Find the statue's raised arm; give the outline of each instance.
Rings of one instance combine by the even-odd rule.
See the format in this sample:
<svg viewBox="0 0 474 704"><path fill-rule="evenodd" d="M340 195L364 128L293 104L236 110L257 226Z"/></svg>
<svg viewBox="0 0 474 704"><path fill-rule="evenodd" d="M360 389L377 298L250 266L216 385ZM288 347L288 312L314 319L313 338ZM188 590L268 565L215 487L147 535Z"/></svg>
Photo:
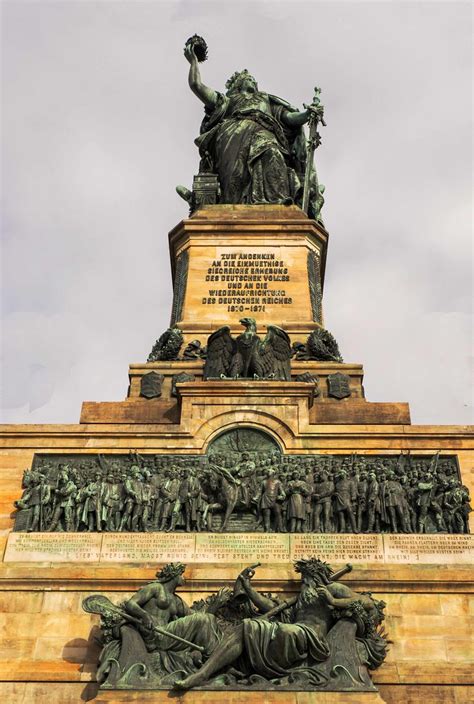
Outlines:
<svg viewBox="0 0 474 704"><path fill-rule="evenodd" d="M177 186L177 193L189 203L192 212L202 206L216 203L227 204L263 205L268 204L299 205L312 218L320 219L323 187L319 185L316 172L312 165L314 151L320 141L316 128L318 123L324 124L322 107L318 99L298 110L279 97L261 90L255 78L245 69L233 73L225 84L225 90L219 92L205 85L201 79L199 64L207 59L207 45L202 37L195 35L186 41L184 53L189 63L189 85L192 91L205 105L205 113L195 143L199 150L200 158L199 174L195 178L193 192L184 186ZM310 138L307 142L303 127L308 122L310 129Z"/></svg>
<svg viewBox="0 0 474 704"><path fill-rule="evenodd" d="M206 107L213 108L217 104L218 94L212 89L202 83L199 67L198 63L207 59L207 46L205 42L201 37L195 35L186 42L184 54L190 65L188 80L189 85L194 94L203 102Z"/></svg>

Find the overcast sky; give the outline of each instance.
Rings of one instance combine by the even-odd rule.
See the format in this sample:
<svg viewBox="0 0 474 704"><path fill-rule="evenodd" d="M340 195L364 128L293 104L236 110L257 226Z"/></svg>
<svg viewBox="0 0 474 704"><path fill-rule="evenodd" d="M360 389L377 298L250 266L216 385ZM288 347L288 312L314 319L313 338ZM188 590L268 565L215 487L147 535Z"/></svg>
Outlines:
<svg viewBox="0 0 474 704"><path fill-rule="evenodd" d="M171 293L167 232L187 214L187 205L173 193L176 183L190 185L199 165L194 140L198 133L203 108L187 87L188 65L183 56L184 41L195 32L206 38L210 59L202 66L203 80L218 91L236 69L248 68L263 89L300 106L311 99L314 85L321 86L327 124L317 158L320 179L326 186L324 217L330 236L324 305L326 326L337 338L345 361L364 363L366 397L372 401L410 401L413 423L472 423L471 344L472 253L471 236L471 8L468 2L212 2L66 1L52 2L3 2L2 188L3 240L2 322L4 423L78 422L82 400L121 400L126 397L128 363L145 361L154 341L169 324Z"/></svg>

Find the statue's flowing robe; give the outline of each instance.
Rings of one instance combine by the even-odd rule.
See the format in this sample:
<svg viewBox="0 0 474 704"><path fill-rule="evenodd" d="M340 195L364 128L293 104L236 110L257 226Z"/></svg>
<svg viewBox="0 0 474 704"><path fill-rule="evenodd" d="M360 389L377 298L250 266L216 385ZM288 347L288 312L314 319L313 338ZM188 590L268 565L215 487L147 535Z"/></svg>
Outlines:
<svg viewBox="0 0 474 704"><path fill-rule="evenodd" d="M159 628L167 633L174 634L189 641L205 648L205 656L213 652L221 638L221 632L217 620L214 615L206 612L193 612L168 623ZM153 651L157 650L162 651L166 651L181 652L190 649L190 646L175 640L169 636L152 632L147 635L141 634L148 650Z"/></svg>
<svg viewBox="0 0 474 704"><path fill-rule="evenodd" d="M202 159L202 169L218 173L221 191L220 202L235 204L279 203L290 198L296 199L300 196L304 155L304 140L302 128L287 128L280 120L284 111L293 111L288 103L262 92L249 95L237 93L229 97L219 94L216 106L212 109L207 109L201 128L201 134L196 140Z"/></svg>
<svg viewBox="0 0 474 704"><path fill-rule="evenodd" d="M144 668L142 674L157 681L172 683L174 677L188 675L197 670L201 663L201 658L196 659L197 651L184 643L175 640L167 634L174 634L206 649L202 656L206 660L219 644L222 634L215 616L205 612L193 612L161 626L164 634L138 629L134 626L125 624L120 627L120 635L106 644L101 654L97 678L100 683L106 682L107 686L115 686L121 679L123 684L129 678L139 677L140 671Z"/></svg>
<svg viewBox="0 0 474 704"><path fill-rule="evenodd" d="M313 684L318 684L325 679L318 671L317 665L329 657L330 651L327 641L312 628L306 624L273 622L262 619L244 619L244 627L245 659L250 672L254 672L268 679L273 679L287 676L298 671L305 674Z"/></svg>

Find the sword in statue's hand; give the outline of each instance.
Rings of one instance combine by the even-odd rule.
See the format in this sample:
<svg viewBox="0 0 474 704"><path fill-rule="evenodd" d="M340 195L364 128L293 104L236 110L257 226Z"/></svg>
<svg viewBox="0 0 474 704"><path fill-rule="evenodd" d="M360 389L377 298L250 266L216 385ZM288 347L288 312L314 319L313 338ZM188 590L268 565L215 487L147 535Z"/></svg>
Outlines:
<svg viewBox="0 0 474 704"><path fill-rule="evenodd" d="M305 109L309 111L309 120L308 118L309 134L306 150L306 165L302 209L308 215L309 202L312 177L314 173L314 183L316 190L316 199L319 195L319 184L316 169L314 165L314 152L321 142L320 136L317 130L319 121L323 126L327 126L324 117L324 108L320 103L320 97L321 89L315 86L313 100L310 105L304 104Z"/></svg>

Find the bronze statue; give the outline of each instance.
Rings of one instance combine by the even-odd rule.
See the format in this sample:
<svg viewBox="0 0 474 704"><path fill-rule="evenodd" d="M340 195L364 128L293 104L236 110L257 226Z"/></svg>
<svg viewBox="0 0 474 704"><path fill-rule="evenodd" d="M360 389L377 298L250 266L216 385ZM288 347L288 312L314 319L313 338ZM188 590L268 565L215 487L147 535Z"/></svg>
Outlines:
<svg viewBox="0 0 474 704"><path fill-rule="evenodd" d="M45 481L44 475L34 472L28 471L25 473L24 486L24 490L21 498L13 503L15 507L26 513L26 519L25 528L26 532L41 531L45 529L45 524L43 515L46 505L50 504L51 496L51 488Z"/></svg>
<svg viewBox="0 0 474 704"><path fill-rule="evenodd" d="M318 217L323 197L318 184L315 170L307 169L308 157L310 166L314 149L321 142L316 130L318 121L324 124L323 112L318 93L310 104L301 112L282 99L260 90L254 77L246 70L235 72L227 82L225 95L207 86L202 81L198 63L207 59L207 47L203 39L195 35L187 41L184 53L190 65L188 81L192 91L204 105L205 113L199 136L195 141L201 157L200 176L217 176L215 202L234 204L296 203L304 206L310 217ZM189 190L181 186L176 191L193 206L193 196ZM311 122L312 134L307 145L302 127ZM306 200L302 193L306 185Z"/></svg>
<svg viewBox="0 0 474 704"><path fill-rule="evenodd" d="M263 523L265 532L282 532L283 530L281 505L286 496L282 483L273 468L267 469L266 478L263 483L261 489L260 508L263 518ZM273 520L273 528L272 525L272 518Z"/></svg>
<svg viewBox="0 0 474 704"><path fill-rule="evenodd" d="M290 338L284 330L276 326L270 325L263 341L257 334L257 328L255 319L247 317L241 319L240 323L246 328L235 340L230 334L230 328L226 326L222 327L209 337L207 347L207 357L204 368L204 379L215 378L250 378L284 380L290 381L291 377L290 363L292 352Z"/></svg>
<svg viewBox="0 0 474 704"><path fill-rule="evenodd" d="M77 489L76 485L69 476L69 468L63 464L59 470L57 484L54 491L53 505L51 522L48 529L51 533L61 527L68 532L72 532L74 528L74 515L75 497Z"/></svg>
<svg viewBox="0 0 474 704"><path fill-rule="evenodd" d="M291 479L287 485L287 495L288 499L287 508L287 523L288 531L292 533L298 532L300 533L304 532L304 523L306 519L306 504L305 500L311 493L310 486L302 479L299 471L293 471Z"/></svg>
<svg viewBox="0 0 474 704"><path fill-rule="evenodd" d="M160 530L169 532L171 528L171 523L173 515L173 510L178 500L180 483L177 473L177 467L173 464L168 471L165 471L165 479L160 488L160 493L162 497L162 505Z"/></svg>
<svg viewBox="0 0 474 704"><path fill-rule="evenodd" d="M334 492L334 483L327 472L323 470L319 474L315 483L313 497L314 501L313 512L313 521L312 530L315 532L331 532L332 524L332 504Z"/></svg>
<svg viewBox="0 0 474 704"><path fill-rule="evenodd" d="M156 341L148 357L147 362L163 361L174 360L178 359L178 356L183 343L183 335L181 330L177 326L166 330Z"/></svg>
<svg viewBox="0 0 474 704"><path fill-rule="evenodd" d="M346 471L342 469L335 476L335 490L334 494L335 500L335 511L338 521L338 532L342 533L346 532L346 527L350 525L351 532L356 533L358 532L355 519L354 510L357 497L354 488L354 484L348 476Z"/></svg>
<svg viewBox="0 0 474 704"><path fill-rule="evenodd" d="M335 574L327 564L313 557L295 562L295 569L301 576L298 595L285 600L255 590L250 582L258 563L246 569L238 576L233 590L224 588L205 599L188 606L176 592L183 583L184 564L167 564L156 576L156 580L146 585L122 604L115 605L102 595L89 596L82 602L85 611L101 614L102 648L97 676L100 686L105 689L189 689L195 687L210 689L246 689L250 687L266 690L374 691L368 670L378 668L385 658L388 640L382 626L385 604L367 593L359 594L337 580L353 568L349 565Z"/></svg>
<svg viewBox="0 0 474 704"><path fill-rule="evenodd" d="M207 349L200 344L202 343L198 340L192 340L185 348L182 356L183 360L190 361L197 359L204 359L207 353Z"/></svg>
<svg viewBox="0 0 474 704"><path fill-rule="evenodd" d="M308 337L306 343L306 359L320 361L330 361L342 363L343 359L340 353L338 345L333 335L327 330L323 328L316 328Z"/></svg>
<svg viewBox="0 0 474 704"><path fill-rule="evenodd" d="M218 645L218 633L212 607L205 612L193 612L175 592L176 588L184 583L183 573L186 567L180 563L170 563L156 573L156 580L146 585L118 608L105 598L97 595L86 598L82 604L85 611L101 614L103 621L104 644L97 674L98 683L119 680L137 665L142 669L147 667L143 661L149 661L148 653L156 654L153 664L154 675L157 669L162 679L166 682L166 673L187 672L202 662L202 653L207 653ZM227 590L222 590L223 601L227 598ZM213 607L217 609L220 603L217 598Z"/></svg>

